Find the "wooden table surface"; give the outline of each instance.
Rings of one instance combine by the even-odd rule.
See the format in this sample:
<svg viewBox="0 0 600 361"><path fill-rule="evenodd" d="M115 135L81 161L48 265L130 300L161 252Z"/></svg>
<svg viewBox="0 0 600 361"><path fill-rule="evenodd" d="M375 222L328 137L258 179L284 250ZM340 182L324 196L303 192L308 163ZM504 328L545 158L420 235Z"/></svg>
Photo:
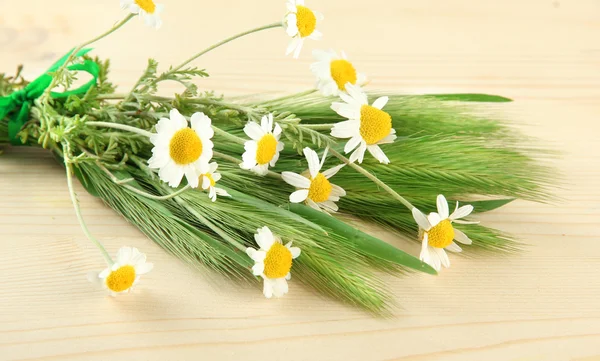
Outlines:
<svg viewBox="0 0 600 361"><path fill-rule="evenodd" d="M309 4L325 14L323 42L308 42L299 61L283 56L289 39L282 30L272 30L229 45L195 62L212 75L200 85L229 95L302 91L315 84L309 69L311 49L329 47L346 50L355 64L372 78L371 88L414 93L439 92L484 92L504 95L517 100L501 108L516 126L562 154L554 164L566 180L557 194L564 200L549 206L520 201L481 217L485 224L517 234L528 246L526 252L513 257L458 258L437 277L414 274L409 277L388 279L402 307L392 319L382 320L321 297L293 282L287 298L267 301L254 287L238 288L194 271L169 255L77 185L84 215L92 231L113 254L124 243L143 249L156 267L133 294L113 299L87 282L86 272L103 267L103 259L82 234L71 206L63 170L44 152L18 148L6 149L0 160L0 360L384 360L600 360L600 2L596 0L452 0L444 1L422 0L309 0ZM149 56L158 59L164 68L231 34L279 20L285 11L285 0L165 1L164 27L157 32L134 20L115 36L95 44L95 54L113 59L112 79L127 91L137 77ZM0 69L8 73L24 62L27 75L34 78L69 48L104 31L123 16L118 1L44 0L0 0ZM369 231L389 240L391 235L369 227ZM406 242L405 249L418 254L418 245Z"/></svg>

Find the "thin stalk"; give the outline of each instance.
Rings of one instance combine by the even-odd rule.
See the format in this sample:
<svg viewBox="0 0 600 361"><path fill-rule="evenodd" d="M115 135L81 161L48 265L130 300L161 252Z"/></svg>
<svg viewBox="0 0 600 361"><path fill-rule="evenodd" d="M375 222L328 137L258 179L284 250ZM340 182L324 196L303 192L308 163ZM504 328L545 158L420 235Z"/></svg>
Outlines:
<svg viewBox="0 0 600 361"><path fill-rule="evenodd" d="M69 56L63 65L59 68L59 72L68 66L68 65L73 59L78 52L85 47L98 41L111 34L120 28L133 18L137 14L128 14L123 20L116 24L111 28L107 31L96 37L79 45ZM54 77L50 85L47 89L51 90L55 87L56 83L56 77Z"/></svg>
<svg viewBox="0 0 600 361"><path fill-rule="evenodd" d="M294 98L298 98L304 96L309 95L317 91L317 89L311 89L306 91L294 94L292 94L278 98L268 101L267 101L263 104L266 106L272 106L279 105L290 99Z"/></svg>
<svg viewBox="0 0 600 361"><path fill-rule="evenodd" d="M150 132L139 128L126 125L117 123L106 122L96 121L89 121L84 124L91 126L111 128L116 129L127 131L141 135L149 138L154 134Z"/></svg>
<svg viewBox="0 0 600 361"><path fill-rule="evenodd" d="M108 175L113 182L114 183L132 192L149 199L157 200L162 201L171 199L185 192L192 188L189 184L182 188L168 195L162 196L158 196L145 192L127 184L125 184L134 181L133 177L121 180L120 180L113 175L108 169L98 162L96 164L104 173Z"/></svg>
<svg viewBox="0 0 600 361"><path fill-rule="evenodd" d="M101 94L97 96L97 99L100 100L119 100L124 99L128 96L126 94L122 93L113 93L109 94Z"/></svg>
<svg viewBox="0 0 600 361"><path fill-rule="evenodd" d="M302 124L302 122L301 122L296 125L299 127L301 127L313 130L329 130L336 124Z"/></svg>
<svg viewBox="0 0 600 361"><path fill-rule="evenodd" d="M235 35L215 44L196 54L179 65L169 71L168 73L172 73L177 71L203 55L215 49L232 41L250 34L273 28L281 27L283 26L282 22L278 22L253 29Z"/></svg>
<svg viewBox="0 0 600 361"><path fill-rule="evenodd" d="M215 126L212 126L212 128L215 132L217 134L225 138L230 140L235 143L243 145L246 143L246 140L229 133Z"/></svg>
<svg viewBox="0 0 600 361"><path fill-rule="evenodd" d="M205 98L196 98L192 99L187 99L186 101L192 104L214 105L223 107L238 111L245 114L250 114L258 111L251 107L246 106L239 104L224 102L217 100ZM126 99L129 100L128 95L124 93L114 93L110 94L102 94L97 96L97 99L102 100L122 100ZM174 101L176 99L173 97L159 96L140 96L141 99L149 101L170 102Z"/></svg>
<svg viewBox="0 0 600 361"><path fill-rule="evenodd" d="M78 221L84 233L89 240L100 250L102 254L109 266L113 266L114 262L102 244L92 236L86 224L83 219L75 191L73 186L72 173L73 172L72 165L68 156L65 156L64 160L66 168L67 181L70 197L72 201ZM67 149L67 153L69 153L69 146L65 142L65 148Z"/></svg>
<svg viewBox="0 0 600 361"><path fill-rule="evenodd" d="M126 184L119 184L123 187L137 194L150 199L162 201L171 199L185 192L190 189L191 189L191 185L186 185L186 186L168 195L162 196L157 196L144 192Z"/></svg>
<svg viewBox="0 0 600 361"><path fill-rule="evenodd" d="M355 163L350 162L350 160L330 147L329 151L335 156L347 165L354 169L358 172L362 174L387 192L404 205L411 211L414 207L410 202L396 192L375 176L359 165Z"/></svg>

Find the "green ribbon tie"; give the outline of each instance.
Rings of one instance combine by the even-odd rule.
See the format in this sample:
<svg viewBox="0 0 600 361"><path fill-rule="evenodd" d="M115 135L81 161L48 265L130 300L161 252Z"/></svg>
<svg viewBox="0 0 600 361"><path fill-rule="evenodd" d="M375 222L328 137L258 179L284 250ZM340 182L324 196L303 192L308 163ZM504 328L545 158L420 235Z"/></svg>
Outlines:
<svg viewBox="0 0 600 361"><path fill-rule="evenodd" d="M50 85L53 78L49 73L54 72L60 68L67 60L74 49L65 55L54 64L42 75L33 81L23 89L16 91L5 97L0 97L0 122L4 119L14 110L21 109L8 119L8 134L11 145L23 145L18 135L28 119L30 110L35 99L41 96ZM92 75L93 79L78 88L60 93L55 92L51 92L52 98L66 98L71 95L78 95L85 94L92 87L96 85L98 74L99 76L99 65L95 62L88 59L83 62L70 65L67 69L73 71L84 71ZM80 50L77 54L75 58L81 57L93 49L89 48Z"/></svg>

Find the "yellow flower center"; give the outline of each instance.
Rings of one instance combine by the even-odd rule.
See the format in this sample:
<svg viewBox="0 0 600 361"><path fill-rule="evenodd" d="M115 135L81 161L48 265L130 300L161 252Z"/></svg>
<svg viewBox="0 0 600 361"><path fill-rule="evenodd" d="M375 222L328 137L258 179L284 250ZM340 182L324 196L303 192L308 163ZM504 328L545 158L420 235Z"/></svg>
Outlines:
<svg viewBox="0 0 600 361"><path fill-rule="evenodd" d="M143 10L147 13L149 14L153 14L156 10L156 6L153 0L135 0L135 3Z"/></svg>
<svg viewBox="0 0 600 361"><path fill-rule="evenodd" d="M202 153L203 147L202 142L196 132L190 128L185 128L176 132L172 138L169 145L170 151L170 157L179 165L184 165L192 163L199 159Z"/></svg>
<svg viewBox="0 0 600 361"><path fill-rule="evenodd" d="M286 276L289 272L292 266L292 255L289 249L280 243L275 241L267 253L266 257L264 261L264 273L268 278L273 279L281 278Z"/></svg>
<svg viewBox="0 0 600 361"><path fill-rule="evenodd" d="M317 20L315 14L311 10L306 7L297 4L297 10L296 14L297 18L297 26L299 33L303 38L309 36L315 31L316 25Z"/></svg>
<svg viewBox="0 0 600 361"><path fill-rule="evenodd" d="M276 138L271 134L266 134L259 140L256 153L256 159L258 164L265 164L270 162L276 153L277 149L277 145L278 143Z"/></svg>
<svg viewBox="0 0 600 361"><path fill-rule="evenodd" d="M428 244L433 247L438 248L444 248L450 245L454 238L454 230L450 220L447 219L442 221L434 227L427 231L428 237Z"/></svg>
<svg viewBox="0 0 600 361"><path fill-rule="evenodd" d="M316 177L311 179L311 184L309 190L308 198L309 198L315 202L323 202L328 200L332 190L332 186L328 179L321 173L318 173Z"/></svg>
<svg viewBox="0 0 600 361"><path fill-rule="evenodd" d="M374 107L367 105L363 105L361 108L360 129L360 133L362 137L368 145L375 144L390 134L392 127L392 121L391 117L388 113Z"/></svg>
<svg viewBox="0 0 600 361"><path fill-rule="evenodd" d="M105 281L107 287L111 290L115 292L122 292L130 288L133 284L135 280L136 276L135 268L130 265L126 265L121 267L116 270L111 272Z"/></svg>
<svg viewBox="0 0 600 361"><path fill-rule="evenodd" d="M346 60L341 59L332 61L330 66L331 70L331 75L334 80L337 84L340 90L344 91L347 83L356 84L357 80L357 73L354 67L350 62Z"/></svg>

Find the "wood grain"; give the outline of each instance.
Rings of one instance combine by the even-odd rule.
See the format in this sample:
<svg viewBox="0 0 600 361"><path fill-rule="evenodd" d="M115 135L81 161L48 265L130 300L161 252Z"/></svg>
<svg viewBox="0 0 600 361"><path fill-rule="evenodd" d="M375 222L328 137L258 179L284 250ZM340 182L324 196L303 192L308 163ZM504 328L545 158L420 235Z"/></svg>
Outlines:
<svg viewBox="0 0 600 361"><path fill-rule="evenodd" d="M77 185L85 217L93 233L103 241L112 254L124 243L143 249L156 266L133 295L114 299L91 287L84 274L102 267L102 258L82 234L70 204L63 170L46 152L17 148L6 149L0 160L0 360L432 360L574 360L583 361L600 360L600 142L600 3L596 0L561 1L387 0L312 0L309 4L326 15L322 28L324 41L308 43L298 61L283 56L288 39L282 31L274 30L231 44L202 58L197 64L208 69L212 77L200 83L201 87L232 95L261 92L302 91L314 85L309 66L313 47L345 49L358 67L372 78L371 87L412 93L433 92L492 92L517 100L501 108L516 126L562 154L553 164L566 179L558 194L564 201L549 206L520 201L481 217L485 224L518 234L528 246L526 252L515 257L453 258L453 266L436 277L420 275L388 280L401 306L393 319L376 319L321 297L292 281L289 297L267 301L255 287L238 288L211 275L202 275L172 258ZM285 9L283 0L165 1L164 27L158 33L134 21L115 36L95 44L95 53L113 60L112 78L125 91L133 85L148 57L156 57L164 68L233 33L281 19ZM97 34L123 16L116 1L45 0L13 1L0 0L0 70L10 72L23 62L28 76L35 77L68 48ZM367 230L416 254L417 247L374 228ZM171 84L165 91L178 90Z"/></svg>

